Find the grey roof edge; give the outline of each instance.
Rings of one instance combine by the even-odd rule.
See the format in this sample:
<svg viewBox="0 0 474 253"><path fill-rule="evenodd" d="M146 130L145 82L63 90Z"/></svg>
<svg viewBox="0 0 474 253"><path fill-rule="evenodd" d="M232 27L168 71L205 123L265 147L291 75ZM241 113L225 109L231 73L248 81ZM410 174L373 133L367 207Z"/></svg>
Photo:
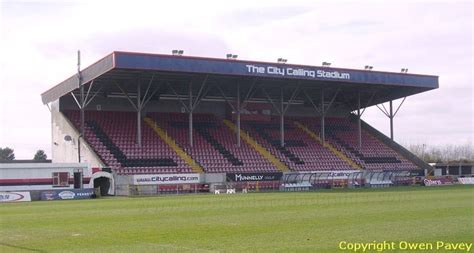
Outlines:
<svg viewBox="0 0 474 253"><path fill-rule="evenodd" d="M257 77L261 78L274 77L279 73L264 71L257 71L244 70L247 63L256 64L262 64L261 68L268 67L297 68L302 67L325 72L338 71L348 71L346 74L351 76L349 81L353 83L364 83L390 85L420 87L439 88L439 76L431 75L394 72L341 68L314 66L295 64L281 64L269 62L265 62L242 60L229 60L221 58L217 58L190 56L185 55L181 56L157 54L115 51L115 67L118 69L142 70L149 71L169 71L196 74L209 74ZM321 80L331 82L338 82L342 79L320 76L312 76L314 80ZM291 77L288 75L281 75L288 79L312 79L306 76L296 75Z"/></svg>
<svg viewBox="0 0 474 253"><path fill-rule="evenodd" d="M62 96L78 88L79 88L79 84L77 74L75 74L53 87L46 91L41 94L41 98L44 105L54 101L58 99ZM114 68L114 53L111 53L81 71L82 77L82 83L80 84L85 84L109 71Z"/></svg>
<svg viewBox="0 0 474 253"><path fill-rule="evenodd" d="M206 57L198 56L184 55L176 56L168 54L148 53L128 51L115 51L111 54L115 54L119 55L123 54L127 55L144 56L152 56L172 58L183 59L205 60L227 62L230 61L224 58ZM276 64L276 62L262 61L249 60L243 59L232 60L232 62L250 63L257 64ZM287 65L285 62L285 66L304 67L308 67L312 68L321 67L321 66L305 64L288 63ZM365 70L353 68L333 67L325 67L325 69L332 70L338 70L359 71L363 71ZM440 77L437 75L425 74L417 73L407 73L403 75L414 76L420 76L438 78ZM392 71L370 70L371 73L396 74L400 74L400 72Z"/></svg>

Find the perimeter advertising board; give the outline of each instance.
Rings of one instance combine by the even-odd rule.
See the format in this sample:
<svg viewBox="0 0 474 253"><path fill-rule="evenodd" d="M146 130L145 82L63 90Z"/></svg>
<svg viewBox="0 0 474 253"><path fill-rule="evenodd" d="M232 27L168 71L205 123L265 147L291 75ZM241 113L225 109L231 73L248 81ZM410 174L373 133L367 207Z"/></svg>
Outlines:
<svg viewBox="0 0 474 253"><path fill-rule="evenodd" d="M283 174L284 173L278 172L276 173L226 173L226 180L229 182L247 182L252 181L250 182L263 181L276 181L281 179Z"/></svg>
<svg viewBox="0 0 474 253"><path fill-rule="evenodd" d="M11 202L27 202L31 201L31 199L30 192L0 192L0 203Z"/></svg>
<svg viewBox="0 0 474 253"><path fill-rule="evenodd" d="M452 185L453 183L453 181L451 177L440 177L438 178L424 179L423 183L424 183L425 186L437 186L448 185Z"/></svg>
<svg viewBox="0 0 474 253"><path fill-rule="evenodd" d="M316 178L325 179L349 179L349 177L356 173L361 175L361 171L357 170L348 170L346 171L313 171L310 173L316 173L321 175L322 176Z"/></svg>
<svg viewBox="0 0 474 253"><path fill-rule="evenodd" d="M134 185L147 185L168 184L189 184L200 183L200 174L149 174L147 175L133 175L133 181Z"/></svg>
<svg viewBox="0 0 474 253"><path fill-rule="evenodd" d="M458 182L461 184L472 184L470 185L474 184L474 177L466 177L462 178L458 178Z"/></svg>
<svg viewBox="0 0 474 253"><path fill-rule="evenodd" d="M91 197L94 193L94 189L68 189L64 190L50 190L41 192L41 200L61 200L80 199L90 199Z"/></svg>

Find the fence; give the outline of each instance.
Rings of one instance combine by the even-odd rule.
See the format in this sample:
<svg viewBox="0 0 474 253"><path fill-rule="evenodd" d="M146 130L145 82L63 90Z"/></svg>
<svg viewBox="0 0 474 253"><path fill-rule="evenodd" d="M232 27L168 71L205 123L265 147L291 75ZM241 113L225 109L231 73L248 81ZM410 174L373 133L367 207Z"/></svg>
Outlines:
<svg viewBox="0 0 474 253"><path fill-rule="evenodd" d="M341 188L354 188L365 187L376 188L414 184L414 179L410 176L410 172L406 171L391 171L387 172L352 172L348 173L344 172L327 172L305 173L291 173L283 175L282 184L283 190L287 191L291 191L296 188L302 190L322 189Z"/></svg>
<svg viewBox="0 0 474 253"><path fill-rule="evenodd" d="M415 178L407 171L370 172L354 171L341 171L339 172L285 173L280 180L266 181L223 182L208 183L180 184L141 185L125 184L116 185L116 191L121 193L117 195L140 196L182 194L213 193L217 194L236 193L283 191L309 191L322 189L345 188L380 188L405 185L411 185L415 183Z"/></svg>
<svg viewBox="0 0 474 253"><path fill-rule="evenodd" d="M148 196L159 195L182 194L188 194L209 193L209 184L180 184L158 185L141 185L123 184L116 186L117 191L120 192L120 195L135 196Z"/></svg>

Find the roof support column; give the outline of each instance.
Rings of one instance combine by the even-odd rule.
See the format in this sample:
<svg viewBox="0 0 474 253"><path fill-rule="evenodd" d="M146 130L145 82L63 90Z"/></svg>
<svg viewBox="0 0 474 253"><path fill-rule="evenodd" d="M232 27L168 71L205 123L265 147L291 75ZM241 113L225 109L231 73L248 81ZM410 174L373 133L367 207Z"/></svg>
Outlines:
<svg viewBox="0 0 474 253"><path fill-rule="evenodd" d="M338 88L333 96L330 101L326 108L325 109L324 102L324 89L321 90L321 137L322 143L324 146L325 140L325 117L327 113L331 107L340 90L340 88Z"/></svg>
<svg viewBox="0 0 474 253"><path fill-rule="evenodd" d="M264 88L265 87L261 87L262 92L266 95L268 101L272 104L274 108L277 112L280 117L280 144L283 148L285 144L284 139L284 116L288 109L291 104L298 95L300 91L300 84L299 82L296 88L291 95L291 96L288 101L286 107L284 104L284 100L283 87L280 88L280 106L277 106L277 105L273 100L268 93Z"/></svg>
<svg viewBox="0 0 474 253"><path fill-rule="evenodd" d="M284 113L285 115L283 100L283 89L281 86L280 93L280 129L280 146L283 147L285 146L284 135Z"/></svg>
<svg viewBox="0 0 474 253"><path fill-rule="evenodd" d="M189 86L189 107L190 109L188 113L189 115L189 146L192 147L193 147L193 109L192 90L192 84L190 81Z"/></svg>
<svg viewBox="0 0 474 253"><path fill-rule="evenodd" d="M361 116L364 114L365 110L373 99L375 95L375 92L373 92L371 96L368 100L363 110L361 112L361 93L359 90L358 95L358 103L357 110L358 128L358 141L359 151L362 147L361 126Z"/></svg>
<svg viewBox="0 0 474 253"><path fill-rule="evenodd" d="M234 107L234 105L225 94L223 90L218 85L217 88L223 97L228 104L237 115L236 120L237 131L236 132L236 142L238 147L241 147L241 139L240 135L241 131L241 112L246 106L248 102L256 91L257 89L255 88L257 79L256 77L253 81L251 86L247 92L245 98L241 101L240 83L238 81L236 85L237 87L236 102Z"/></svg>
<svg viewBox="0 0 474 253"><path fill-rule="evenodd" d="M324 106L324 89L322 89L321 92L321 113L321 139L324 146L325 140L325 114L326 114Z"/></svg>
<svg viewBox="0 0 474 253"><path fill-rule="evenodd" d="M141 91L141 85L140 80L137 81L137 85L136 102L133 101L127 92L116 82L115 83L116 86L122 93L133 107L137 113L137 134L136 139L137 137L136 144L140 147L142 147L142 113L143 109L146 105L152 98L157 92L160 86L160 82L150 94L149 92L153 84L154 76L156 75L153 75L150 80L144 95L142 98Z"/></svg>
<svg viewBox="0 0 474 253"><path fill-rule="evenodd" d="M193 102L192 84L192 80L189 84L189 89L188 96L189 104L186 104L177 93L170 83L168 82L167 84L168 88L172 91L178 100L188 113L189 119L189 143L190 147L193 147L193 113L194 111L207 93L209 91L210 87L209 88L208 86L206 90L204 90L205 85L209 76L207 74L202 82L198 92Z"/></svg>
<svg viewBox="0 0 474 253"><path fill-rule="evenodd" d="M237 96L236 94L237 102L237 107L236 105L237 111L236 109L237 116L237 120L236 118L237 124L237 132L236 130L237 136L237 146L240 147L241 145L240 131L241 123L240 118L241 112L240 95L240 85L238 82L237 87Z"/></svg>
<svg viewBox="0 0 474 253"><path fill-rule="evenodd" d="M252 84L248 90L245 96L241 102L240 95L240 85L239 83L237 87L238 91L238 100L237 109L238 115L237 120L238 118L237 127L238 148L239 147L241 146L241 139L240 135L241 129L241 118L240 116L242 111L246 106L257 90L257 82L258 78L254 78L256 79L253 79Z"/></svg>
<svg viewBox="0 0 474 253"><path fill-rule="evenodd" d="M357 109L358 127L358 140L359 150L361 150L362 143L361 130L361 113L360 108L361 110L360 96L360 92L358 92L358 105Z"/></svg>
<svg viewBox="0 0 474 253"><path fill-rule="evenodd" d="M280 143L281 147L284 147L284 116L283 97L283 92L281 87L280 100L280 106L277 105L273 100L263 86L262 88L261 86L262 91L266 96L268 101L272 104L273 107L280 117Z"/></svg>
<svg viewBox="0 0 474 253"><path fill-rule="evenodd" d="M283 87L280 87L280 106L277 106L277 105L273 100L265 89L264 87L261 87L263 92L267 98L267 99L273 106L277 112L280 117L280 143L281 147L285 147L285 114L291 104L298 95L300 91L300 83L298 83L290 98L285 107L284 100L283 91Z"/></svg>
<svg viewBox="0 0 474 253"><path fill-rule="evenodd" d="M141 114L142 110L141 101L141 86L140 82L138 82L137 87L137 128L137 144L141 149L142 145L142 136L141 127L142 119Z"/></svg>
<svg viewBox="0 0 474 253"><path fill-rule="evenodd" d="M241 126L240 117L241 111L243 108L242 104L241 106L240 95L240 85L237 81L236 87L237 85L237 92L235 97L236 101L235 102L235 107L232 101L227 97L225 93L220 87L221 86L216 86L216 87L220 92L222 96L231 108L233 110L231 111L236 113L236 125L237 129L236 134L236 142L238 147L240 147L240 124Z"/></svg>
<svg viewBox="0 0 474 253"><path fill-rule="evenodd" d="M323 108L319 108L315 103L311 97L306 90L303 89L303 93L308 100L311 104L316 113L316 115L321 116L322 116L323 112Z"/></svg>
<svg viewBox="0 0 474 253"><path fill-rule="evenodd" d="M390 137L393 142L394 138L394 131L393 120L396 115L406 99L406 97L404 97L402 101L394 113L393 110L393 100L390 100L389 103L389 108L388 112L386 108L383 103L382 105L382 109L379 105L376 105L379 110L381 111L389 118L390 122Z"/></svg>
<svg viewBox="0 0 474 253"><path fill-rule="evenodd" d="M394 116L393 113L392 100L389 101L389 102L390 118L389 116L390 120L390 137L392 141L394 140L393 131L393 120Z"/></svg>

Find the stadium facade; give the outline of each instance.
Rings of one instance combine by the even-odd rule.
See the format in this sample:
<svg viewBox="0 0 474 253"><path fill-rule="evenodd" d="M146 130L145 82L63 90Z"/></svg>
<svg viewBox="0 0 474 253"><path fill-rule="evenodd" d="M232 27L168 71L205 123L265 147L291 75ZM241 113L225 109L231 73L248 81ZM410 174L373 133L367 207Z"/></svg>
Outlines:
<svg viewBox="0 0 474 253"><path fill-rule="evenodd" d="M422 174L431 167L394 141L393 121L400 107L394 108L392 101L438 88L438 76L275 63L197 57L120 52L114 52L41 94L43 103L50 106L52 118L52 162L86 162L92 167L109 168L115 180L117 193L122 194L138 189L137 185L149 185L150 192L185 190L190 192L204 191L235 178L245 178L246 186L257 180L257 187L275 187L274 182L295 174L324 173L335 175L349 171L379 173L395 173ZM366 109L377 105L388 118L391 129L389 138L360 119ZM368 180L358 176L352 181L359 184ZM388 101L390 107L379 106Z"/></svg>

